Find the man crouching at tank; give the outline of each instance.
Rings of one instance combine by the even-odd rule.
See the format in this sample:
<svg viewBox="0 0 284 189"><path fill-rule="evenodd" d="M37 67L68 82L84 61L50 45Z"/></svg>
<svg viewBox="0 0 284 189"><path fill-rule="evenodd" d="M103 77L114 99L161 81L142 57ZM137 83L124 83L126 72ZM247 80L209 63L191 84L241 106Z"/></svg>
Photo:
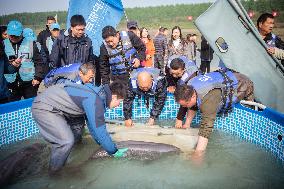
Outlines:
<svg viewBox="0 0 284 189"><path fill-rule="evenodd" d="M145 97L147 108L148 106L150 96L155 98L152 109L150 113L150 117L146 125L153 125L155 121L160 114L164 106L167 95L167 83L166 78L162 75L160 75L160 70L156 68L140 68L133 71L130 76L130 80L129 89L127 93L126 97L123 103L123 109L125 120L125 126L129 127L133 125L132 116L132 106L134 99L136 95L140 95Z"/></svg>
<svg viewBox="0 0 284 189"><path fill-rule="evenodd" d="M241 100L254 101L254 89L253 82L249 78L242 74L228 70L219 70L203 75L197 76L191 80L186 84L178 86L174 94L176 100L181 106L190 108L188 112L191 124L197 110L200 110L201 116L201 122L199 131L199 135L197 145L195 150L196 154L201 153L205 151L208 143L208 139L212 131L215 119L217 114L225 114L230 111L231 111L235 104Z"/></svg>
<svg viewBox="0 0 284 189"><path fill-rule="evenodd" d="M93 65L92 69L80 70L82 82L75 83L71 82L60 83L49 87L36 97L32 106L32 111L33 117L38 126L41 134L45 140L52 144L50 163L49 170L51 174L60 170L64 165L76 140L80 138L78 128L73 128L73 124L67 121L71 116L73 121L76 117L80 118L86 116L88 128L94 140L99 144L111 155L118 157L123 157L127 149L118 149L107 132L104 117L106 107L111 108L117 107L124 98L126 94L126 90L124 85L114 81L110 86L106 85L98 87L94 86L92 82L95 74L95 69Z"/></svg>

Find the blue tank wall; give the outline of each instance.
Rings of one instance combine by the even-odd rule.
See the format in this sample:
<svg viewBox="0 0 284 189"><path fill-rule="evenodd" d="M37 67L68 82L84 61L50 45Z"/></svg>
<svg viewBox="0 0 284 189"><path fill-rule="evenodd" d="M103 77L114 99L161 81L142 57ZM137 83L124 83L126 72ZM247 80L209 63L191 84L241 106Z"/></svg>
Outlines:
<svg viewBox="0 0 284 189"><path fill-rule="evenodd" d="M229 114L225 117L218 117L215 123L215 129L219 129L231 134L239 136L247 141L258 145L269 150L280 159L284 162L284 141L280 139L284 136L284 115L267 108L263 111L260 112L249 109L238 104L232 113ZM34 135L40 133L31 115L31 109L32 99L28 99L26 100L0 105L0 146L1 148L18 141L26 139ZM165 106L161 115L160 114L160 119L175 119L179 105L177 105L172 95L169 93ZM134 103L133 114L134 119L147 118L149 117L149 110L145 107L144 100L136 98ZM122 119L123 117L122 105L114 109L106 111L106 119ZM198 124L200 121L200 113L193 119L193 124ZM151 110L152 101L149 105Z"/></svg>

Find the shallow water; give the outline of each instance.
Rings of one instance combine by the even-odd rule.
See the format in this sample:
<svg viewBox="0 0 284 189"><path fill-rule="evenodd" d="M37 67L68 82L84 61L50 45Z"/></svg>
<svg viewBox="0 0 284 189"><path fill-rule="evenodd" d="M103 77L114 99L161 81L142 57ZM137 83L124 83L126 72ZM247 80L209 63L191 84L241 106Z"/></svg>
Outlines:
<svg viewBox="0 0 284 189"><path fill-rule="evenodd" d="M75 146L71 154L67 164L60 175L50 177L47 172L49 153L49 148L45 148L44 152L40 156L35 158L29 169L21 173L3 188L24 189L33 188L37 189L50 188L60 189L79 188L99 188L106 189L118 188L125 189L129 188L134 189L157 188L206 188L210 189L231 188L254 188L258 189L279 188L283 188L284 184L284 165L276 157L252 144L247 143L234 136L229 135L220 131L214 131L212 135L208 148L203 161L200 165L194 164L190 157L182 155L175 155L164 157L158 160L152 161L124 160L124 159L88 160L88 158L98 147L89 139L84 139L82 144ZM14 145L8 150L12 151L20 146L27 145L27 141L23 144ZM9 151L2 149L0 151L2 159ZM34 139L29 143L38 141Z"/></svg>

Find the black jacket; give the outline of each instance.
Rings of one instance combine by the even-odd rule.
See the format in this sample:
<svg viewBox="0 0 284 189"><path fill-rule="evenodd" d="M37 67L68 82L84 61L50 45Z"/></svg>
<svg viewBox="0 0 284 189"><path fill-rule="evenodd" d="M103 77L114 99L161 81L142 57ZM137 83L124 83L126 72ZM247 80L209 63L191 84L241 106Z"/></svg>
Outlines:
<svg viewBox="0 0 284 189"><path fill-rule="evenodd" d="M201 46L200 57L202 61L211 61L213 59L213 55L214 51L213 50L210 46L206 39L203 37L202 36Z"/></svg>
<svg viewBox="0 0 284 189"><path fill-rule="evenodd" d="M163 34L159 33L154 39L153 41L154 41L155 50L155 54L161 55L163 56L167 56L168 51L167 40L166 36Z"/></svg>
<svg viewBox="0 0 284 189"><path fill-rule="evenodd" d="M18 68L9 63L9 62L6 56L5 55L3 42L1 39L0 44L0 103L1 101L1 100L7 98L10 94L10 93L7 87L7 82L4 76L4 74L8 74L15 73L18 69Z"/></svg>
<svg viewBox="0 0 284 189"><path fill-rule="evenodd" d="M48 50L46 46L46 42L47 38L51 36L51 33L48 27L46 27L46 29L40 32L37 37L37 41L41 44L43 49L46 54L50 54L48 52Z"/></svg>
<svg viewBox="0 0 284 189"><path fill-rule="evenodd" d="M65 31L65 33L59 36L54 42L53 47L51 53L49 57L50 61L49 63L51 68L56 68L70 64L75 63L83 63L87 62L92 61L95 59L93 52L92 43L91 39L87 36L86 35L81 37L82 38L76 38L72 37L71 32L72 31Z"/></svg>
<svg viewBox="0 0 284 189"><path fill-rule="evenodd" d="M103 84L109 84L110 82L110 73L109 56L107 50L104 44L102 44L100 48L100 70ZM139 37L132 32L128 32L128 35L131 42L133 46L137 51L137 57L140 61L141 63L144 59L145 61L146 56L145 54L146 48L144 44Z"/></svg>
<svg viewBox="0 0 284 189"><path fill-rule="evenodd" d="M276 36L275 42L275 46L280 49L284 49L284 43L281 39L280 37ZM266 43L271 40L272 40L272 33L269 33L264 39L265 43Z"/></svg>
<svg viewBox="0 0 284 189"><path fill-rule="evenodd" d="M150 113L150 117L156 119L160 114L164 106L167 95L167 82L165 76L164 78L160 79L157 83L156 89L154 95L154 103L152 109ZM132 90L132 86L130 83L129 87L129 91L128 89L127 95L123 102L123 109L125 120L130 119L131 119L132 115L132 105L136 95L141 95L147 98L151 97L149 94L149 93L141 91L138 87L138 93L137 93Z"/></svg>
<svg viewBox="0 0 284 189"><path fill-rule="evenodd" d="M276 35L275 44L276 47L280 49L283 49L284 51L284 43L281 39L281 38ZM264 39L265 43L268 43L268 41L272 40L272 33L269 33ZM281 60L281 63L284 67L284 60Z"/></svg>

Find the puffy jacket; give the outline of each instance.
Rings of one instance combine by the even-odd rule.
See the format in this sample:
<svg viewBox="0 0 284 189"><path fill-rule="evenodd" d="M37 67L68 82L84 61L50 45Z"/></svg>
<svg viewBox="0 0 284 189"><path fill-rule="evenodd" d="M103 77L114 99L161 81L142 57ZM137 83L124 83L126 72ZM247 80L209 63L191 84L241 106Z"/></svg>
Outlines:
<svg viewBox="0 0 284 189"><path fill-rule="evenodd" d="M85 35L80 38L76 38L72 37L71 31L66 30L66 31L57 38L54 42L52 50L49 59L50 57L50 64L51 68L55 68L63 66L74 63L75 62L79 62L83 63L91 61L95 59L93 52L92 43L91 39Z"/></svg>
<svg viewBox="0 0 284 189"><path fill-rule="evenodd" d="M154 38L153 42L154 40L154 44L156 53L157 54L164 56L167 56L168 54L168 50L167 39L165 35L161 33L160 33Z"/></svg>
<svg viewBox="0 0 284 189"><path fill-rule="evenodd" d="M48 51L46 47L46 42L47 38L51 36L51 33L48 27L46 27L46 29L40 32L37 37L37 42L38 42L42 45L43 49L45 52L46 54Z"/></svg>

